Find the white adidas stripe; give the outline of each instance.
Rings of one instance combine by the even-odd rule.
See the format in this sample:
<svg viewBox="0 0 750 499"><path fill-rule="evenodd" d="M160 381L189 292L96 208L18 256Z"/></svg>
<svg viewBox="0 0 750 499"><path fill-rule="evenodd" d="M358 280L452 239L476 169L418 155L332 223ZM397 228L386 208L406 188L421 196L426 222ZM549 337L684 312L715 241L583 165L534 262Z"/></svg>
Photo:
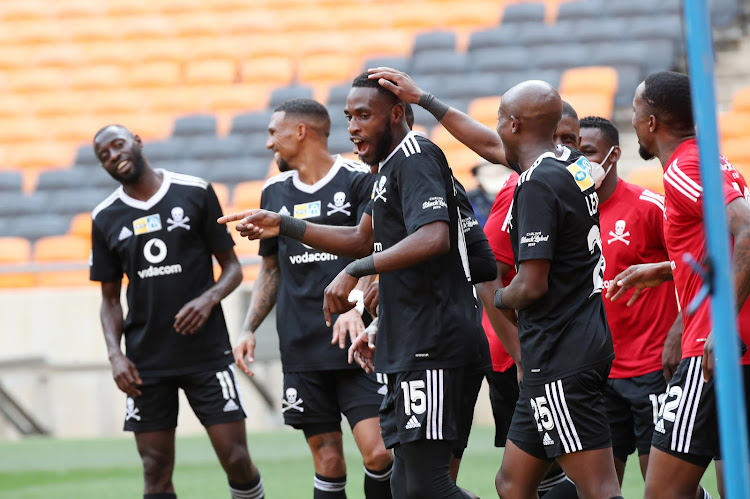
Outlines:
<svg viewBox="0 0 750 499"><path fill-rule="evenodd" d="M544 385L548 401L553 418L558 428L558 433L565 452L569 453L583 450L582 445L567 405L561 379Z"/></svg>
<svg viewBox="0 0 750 499"><path fill-rule="evenodd" d="M684 185L679 182L673 175L670 170L666 171L664 176L664 180L670 184L679 192L692 201L697 202L699 194L694 194L687 190Z"/></svg>
<svg viewBox="0 0 750 499"><path fill-rule="evenodd" d="M647 193L650 191L645 191L640 195L639 199L650 202L654 204L659 207L663 212L665 208L663 198L654 196Z"/></svg>
<svg viewBox="0 0 750 499"><path fill-rule="evenodd" d="M443 390L444 372L442 368L437 370L426 370L427 419L426 420L426 439L431 440L443 440Z"/></svg>
<svg viewBox="0 0 750 499"><path fill-rule="evenodd" d="M119 187L113 192L103 201L98 205L96 206L92 212L92 220L94 220L98 214L104 209L111 205L114 201L120 197L120 192L122 191L122 187Z"/></svg>
<svg viewBox="0 0 750 499"><path fill-rule="evenodd" d="M684 183L695 191L699 193L703 191L702 186L696 182L682 171L678 166L676 159L675 162L672 163L671 168L674 172Z"/></svg>
<svg viewBox="0 0 750 499"><path fill-rule="evenodd" d="M269 186L278 182L285 180L290 177L294 174L294 170L289 170L289 171L278 174L272 177L266 181L262 188L264 190Z"/></svg>
<svg viewBox="0 0 750 499"><path fill-rule="evenodd" d="M170 180L173 183L184 185L200 187L207 190L208 185L207 181L201 178L189 175L171 172L171 176Z"/></svg>
<svg viewBox="0 0 750 499"><path fill-rule="evenodd" d="M545 391L550 411L551 412L554 424L558 429L558 435L562 444L564 453L569 453L571 452L570 448L572 443L570 439L571 435L567 432L563 425L562 420L559 416L559 401L556 396L556 386L554 382L545 384Z"/></svg>

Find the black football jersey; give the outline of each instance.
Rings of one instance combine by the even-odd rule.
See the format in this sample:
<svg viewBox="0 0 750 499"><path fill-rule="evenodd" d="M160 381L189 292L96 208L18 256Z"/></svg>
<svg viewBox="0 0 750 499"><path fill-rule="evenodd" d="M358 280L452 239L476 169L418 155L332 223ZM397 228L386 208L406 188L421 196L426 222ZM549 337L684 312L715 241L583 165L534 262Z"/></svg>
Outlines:
<svg viewBox="0 0 750 499"><path fill-rule="evenodd" d="M347 351L331 344L332 327L326 327L322 307L325 287L353 260L347 258L319 251L290 238L278 237L261 240L259 254L263 256L279 254L280 279L276 309L276 319L283 371L298 371L360 369L347 363ZM301 182L296 171L284 172L269 179L263 188L261 208L319 224L343 226L354 226L358 223L369 201L372 183L369 167L357 162L346 160L338 156L330 171L313 186ZM333 315L332 325L339 315Z"/></svg>
<svg viewBox="0 0 750 499"><path fill-rule="evenodd" d="M214 285L212 255L231 249L234 244L226 226L217 224L215 220L223 214L212 186L203 179L157 169L163 176L163 183L155 195L145 202L131 198L120 187L92 211L92 251L90 261L90 278L94 281L109 282L120 281L124 273L128 278L127 296L128 310L124 325L126 353L143 375L160 375L188 373L225 366L233 362L230 343L221 305L217 303L203 326L192 335L181 335L173 329L175 316L184 305Z"/></svg>
<svg viewBox="0 0 750 499"><path fill-rule="evenodd" d="M473 330L477 322L476 301L470 279L465 243L452 176L442 151L426 138L410 133L383 163L372 184L372 209L375 253L390 248L424 225L437 221L448 222L450 227L450 252L412 267L380 275L380 311L375 362L378 371L389 373L413 370L466 366L477 354L477 336Z"/></svg>
<svg viewBox="0 0 750 499"><path fill-rule="evenodd" d="M553 152L542 154L530 168L520 176L515 192L511 210L510 231L516 266L525 260L544 259L551 261L546 295L528 307L519 311L519 332L525 380L531 384L542 383L579 372L614 358L611 334L607 324L601 295L605 263L602 253L597 196L589 162L577 151L560 146L557 157Z"/></svg>

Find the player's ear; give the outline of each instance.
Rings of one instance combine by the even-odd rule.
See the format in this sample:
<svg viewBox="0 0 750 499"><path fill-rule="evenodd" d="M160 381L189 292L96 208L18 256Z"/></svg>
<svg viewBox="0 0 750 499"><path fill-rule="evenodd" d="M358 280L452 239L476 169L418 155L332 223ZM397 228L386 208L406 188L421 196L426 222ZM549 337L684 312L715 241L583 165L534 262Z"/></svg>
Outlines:
<svg viewBox="0 0 750 499"><path fill-rule="evenodd" d="M615 164L620 159L622 152L620 147L615 145L610 155L610 158L611 164Z"/></svg>
<svg viewBox="0 0 750 499"><path fill-rule="evenodd" d="M300 122L297 126L297 130L296 137L297 135L297 140L301 142L305 137L307 133L307 128L305 123L304 122Z"/></svg>
<svg viewBox="0 0 750 499"><path fill-rule="evenodd" d="M520 120L516 117L514 115L510 115L511 127L511 132L514 133L518 133L520 130Z"/></svg>
<svg viewBox="0 0 750 499"><path fill-rule="evenodd" d="M138 146L140 151L141 149L142 151L143 144L142 139L137 134L133 136L134 143L135 142Z"/></svg>
<svg viewBox="0 0 750 499"><path fill-rule="evenodd" d="M391 108L391 120L393 124L397 124L401 122L405 119L405 109L404 104L400 102Z"/></svg>
<svg viewBox="0 0 750 499"><path fill-rule="evenodd" d="M656 129L657 125L657 120L655 116L650 114L649 119L649 131L653 133Z"/></svg>

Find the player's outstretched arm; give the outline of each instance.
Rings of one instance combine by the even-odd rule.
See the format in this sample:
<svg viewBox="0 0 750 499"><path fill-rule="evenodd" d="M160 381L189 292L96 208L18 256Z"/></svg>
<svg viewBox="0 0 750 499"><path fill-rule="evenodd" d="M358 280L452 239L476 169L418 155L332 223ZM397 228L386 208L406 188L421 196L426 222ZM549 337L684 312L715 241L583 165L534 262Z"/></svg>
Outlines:
<svg viewBox="0 0 750 499"><path fill-rule="evenodd" d="M501 310L506 309L522 310L546 295L548 290L548 279L550 267L550 261L545 259L533 259L523 261L519 264L518 273L507 287L498 289L495 293L494 298L495 307Z"/></svg>
<svg viewBox="0 0 750 499"><path fill-rule="evenodd" d="M254 350L256 341L254 333L276 304L280 279L280 271L278 254L263 256L258 275L254 283L249 306L240 335L233 349L233 355L236 363L241 370L250 376L255 375L248 365L254 361Z"/></svg>
<svg viewBox="0 0 750 499"><path fill-rule="evenodd" d="M244 212L220 217L217 222L223 224L239 221L235 228L242 236L251 239L264 239L281 235L292 238L314 248L341 256L360 258L370 254L373 248L372 219L370 215L364 214L357 226L338 226L315 224L289 216L282 215L264 210L249 210Z"/></svg>
<svg viewBox="0 0 750 499"><path fill-rule="evenodd" d="M606 294L606 298L610 299L614 302L621 298L630 288L635 288L633 294L626 304L629 306L633 305L642 291L648 287L656 287L664 282L672 279L672 272L669 260L664 262L641 264L631 266L616 276L611 282Z"/></svg>
<svg viewBox="0 0 750 499"><path fill-rule="evenodd" d="M123 312L120 299L121 287L121 281L101 282L102 301L100 316L109 358L112 369L113 377L119 389L131 397L141 396L141 391L137 388L142 382L137 369L133 362L124 355L121 349L121 339L123 332Z"/></svg>
<svg viewBox="0 0 750 499"><path fill-rule="evenodd" d="M390 248L350 263L327 287L325 291L323 307L326 324L330 326L332 313L342 313L351 309L356 305L348 300L349 295L361 276L395 271L414 266L437 257L450 251L449 226L446 221L435 221L422 226ZM363 216L363 220L369 217Z"/></svg>
<svg viewBox="0 0 750 499"><path fill-rule="evenodd" d="M489 162L508 166L502 142L497 132L480 123L464 113L439 101L434 95L424 91L416 85L408 74L388 67L369 68L370 79L378 79L380 85L392 92L403 101L412 104L417 104L433 114L444 127L458 140Z"/></svg>
<svg viewBox="0 0 750 499"><path fill-rule="evenodd" d="M219 253L214 254L221 268L221 273L216 283L199 296L185 304L175 316L174 327L177 332L183 335L194 334L205 322L216 305L238 287L242 279L241 267L233 248Z"/></svg>
<svg viewBox="0 0 750 499"><path fill-rule="evenodd" d="M478 293L491 324L495 332L503 346L517 365L521 365L520 345L515 314L512 310L499 310L494 305L494 294L496 290L503 287L502 279L512 267L504 262L496 261L497 272L497 276L495 280L475 284Z"/></svg>

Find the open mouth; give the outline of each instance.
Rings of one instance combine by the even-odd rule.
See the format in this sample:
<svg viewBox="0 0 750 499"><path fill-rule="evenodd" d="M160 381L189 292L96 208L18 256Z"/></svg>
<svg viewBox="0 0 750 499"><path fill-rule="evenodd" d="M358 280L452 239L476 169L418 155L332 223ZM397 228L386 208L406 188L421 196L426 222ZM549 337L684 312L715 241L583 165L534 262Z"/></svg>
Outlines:
<svg viewBox="0 0 750 499"><path fill-rule="evenodd" d="M354 151L357 155L362 156L366 155L369 149L369 143L361 139L356 137L352 137L351 140L354 145Z"/></svg>
<svg viewBox="0 0 750 499"><path fill-rule="evenodd" d="M116 171L119 173L126 173L132 169L132 162L128 159L122 159L116 166Z"/></svg>

